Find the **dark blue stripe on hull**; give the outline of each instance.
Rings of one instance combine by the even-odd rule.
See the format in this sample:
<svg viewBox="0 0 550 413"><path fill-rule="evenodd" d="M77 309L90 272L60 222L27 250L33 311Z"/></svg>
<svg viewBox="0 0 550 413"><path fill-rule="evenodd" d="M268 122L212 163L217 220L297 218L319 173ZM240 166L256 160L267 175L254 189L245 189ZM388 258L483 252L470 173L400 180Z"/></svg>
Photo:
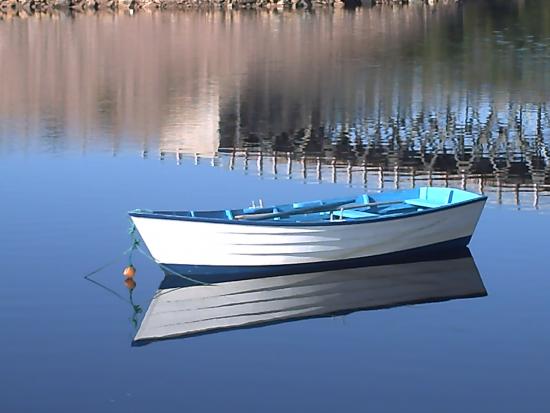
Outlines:
<svg viewBox="0 0 550 413"><path fill-rule="evenodd" d="M203 282L211 283L227 281L234 281L242 279L315 272L358 267L397 264L412 262L432 260L439 260L452 258L457 254L457 249L463 251L470 241L471 236L458 239L402 251L374 256L334 261L330 261L300 264L264 266L218 266L198 265L162 264L168 269L182 275L191 277ZM181 287L182 279L176 275L166 272L166 276L159 289Z"/></svg>

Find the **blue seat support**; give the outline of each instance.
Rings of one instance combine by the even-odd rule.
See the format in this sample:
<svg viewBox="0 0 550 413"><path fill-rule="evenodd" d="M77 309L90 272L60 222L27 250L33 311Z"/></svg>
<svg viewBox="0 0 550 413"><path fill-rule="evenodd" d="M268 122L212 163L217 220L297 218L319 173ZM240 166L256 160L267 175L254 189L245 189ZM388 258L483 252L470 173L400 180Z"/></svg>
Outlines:
<svg viewBox="0 0 550 413"><path fill-rule="evenodd" d="M344 218L349 218L354 219L372 217L376 217L380 215L356 210L337 210L332 213L333 217Z"/></svg>

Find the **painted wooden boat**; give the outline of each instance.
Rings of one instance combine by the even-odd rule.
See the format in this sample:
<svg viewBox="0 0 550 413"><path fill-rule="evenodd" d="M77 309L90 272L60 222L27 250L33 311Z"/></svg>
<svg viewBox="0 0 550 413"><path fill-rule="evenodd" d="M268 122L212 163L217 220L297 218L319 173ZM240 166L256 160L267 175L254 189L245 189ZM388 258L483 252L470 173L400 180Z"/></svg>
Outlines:
<svg viewBox="0 0 550 413"><path fill-rule="evenodd" d="M245 327L255 327L313 317L341 315L361 310L370 310L405 305L483 296L487 294L474 261L466 247L428 261L413 261L322 272L246 279L242 274L212 285L195 285L168 273L151 302L134 340L134 346L162 339L189 336ZM224 275L213 276L209 281L225 280Z"/></svg>
<svg viewBox="0 0 550 413"><path fill-rule="evenodd" d="M129 213L136 227L154 259L159 263L181 274L191 274L259 272L278 274L314 271L329 268L351 267L376 262L380 257L416 254L423 249L435 250L466 246L471 238L485 203L485 196L453 188L424 187L416 189L375 194L365 194L355 197L303 202L276 206L212 211L150 211L136 210Z"/></svg>

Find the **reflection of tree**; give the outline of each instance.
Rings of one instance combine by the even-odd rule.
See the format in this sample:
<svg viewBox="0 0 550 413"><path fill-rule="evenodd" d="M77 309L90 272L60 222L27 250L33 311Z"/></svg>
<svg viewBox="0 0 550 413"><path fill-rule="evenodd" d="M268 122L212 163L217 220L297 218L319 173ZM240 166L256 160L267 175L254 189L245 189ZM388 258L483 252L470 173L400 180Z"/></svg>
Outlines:
<svg viewBox="0 0 550 413"><path fill-rule="evenodd" d="M298 44L288 47L296 70L289 73L260 70L247 78L247 88L239 90L238 102L227 98L221 113L238 113L239 125L225 121L238 116L221 116L220 131L238 131L239 141L233 139L229 133L222 133L223 148L251 151L264 154L290 152L297 158L310 156L391 170L397 167L410 167L420 171L441 172L471 176L480 174L504 182L516 182L527 185L548 183L548 142L550 134L550 119L546 105L550 90L550 44L548 40L550 13L546 7L540 15L541 1L526 2L466 2L461 6L437 11L428 19L417 13L421 8L404 8L393 17L384 16L383 9L370 9L356 20L369 21L374 27L382 21L399 26L399 35L383 30L380 39L384 49L360 44L360 38L349 36L338 52L343 64L329 60L323 71L310 70L306 75L301 55L312 56ZM345 23L352 28L354 20L350 17ZM354 58L366 64L359 68Z"/></svg>
<svg viewBox="0 0 550 413"><path fill-rule="evenodd" d="M84 148L97 135L116 151L126 138L140 147L162 146L163 132L170 143L169 149L214 154L218 147L265 153L291 152L295 157L310 156L390 170L403 167L469 175L480 173L501 179L544 184L548 182L548 143L550 131L547 105L550 94L550 10L542 0L495 1L469 1L432 8L422 5L402 7L364 7L357 10L280 15L273 13L154 13L150 15L77 17L73 19L10 21L0 27L0 56L2 75L0 79L0 118L31 126L13 134L0 130L0 150L12 135L25 141L45 135L52 150L65 149L73 141ZM209 137L181 138L187 132L206 123L210 119ZM28 49L28 53L13 54L8 51Z"/></svg>
<svg viewBox="0 0 550 413"><path fill-rule="evenodd" d="M417 171L438 172L468 176L483 176L509 183L550 185L550 165L549 158L550 144L543 134L550 130L550 117L544 105L535 106L531 105L506 114L512 121L512 127L503 127L495 121L498 112L496 108L486 108L487 116L481 117L478 110L467 109L468 116L459 121L459 116L451 107L447 107L447 113L436 116L416 113L413 119L366 119L363 124L350 124L334 128L321 126L309 128L303 128L274 135L256 136L252 139L242 138L246 145L229 147L224 150L245 150L250 153L268 155L291 152L295 158L307 157L325 159L343 164L350 163L355 166L380 167L384 170L392 170L396 167L413 168ZM527 112L536 114L532 122L528 122L525 116ZM419 135L418 130L428 131ZM533 131L534 135L527 133Z"/></svg>

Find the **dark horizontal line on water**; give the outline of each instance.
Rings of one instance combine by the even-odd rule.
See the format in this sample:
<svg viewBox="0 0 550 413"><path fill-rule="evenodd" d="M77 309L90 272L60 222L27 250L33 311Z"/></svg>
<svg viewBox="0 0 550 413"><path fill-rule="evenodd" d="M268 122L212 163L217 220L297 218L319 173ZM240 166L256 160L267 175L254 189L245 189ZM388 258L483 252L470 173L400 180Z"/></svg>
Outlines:
<svg viewBox="0 0 550 413"><path fill-rule="evenodd" d="M118 12L123 15L145 12L170 13L168 12L196 10L215 12L247 10L253 9L264 12L297 11L320 8L334 10L339 10L342 6L350 8L387 7L395 8L401 6L404 12L410 11L405 6L412 6L424 7L428 4L428 0L305 0L294 2L287 0L280 1L246 0L221 1L211 0L162 0L158 1L146 0L138 0L137 4L128 1L114 0L73 0L71 4L60 0L43 0L39 2L25 2L22 7L13 7L14 0L0 0L0 16L5 15L11 18L23 18L34 15L46 14L50 16L61 15L69 16L80 15L111 15ZM442 1L429 4L429 8L457 8L457 4L462 0Z"/></svg>

